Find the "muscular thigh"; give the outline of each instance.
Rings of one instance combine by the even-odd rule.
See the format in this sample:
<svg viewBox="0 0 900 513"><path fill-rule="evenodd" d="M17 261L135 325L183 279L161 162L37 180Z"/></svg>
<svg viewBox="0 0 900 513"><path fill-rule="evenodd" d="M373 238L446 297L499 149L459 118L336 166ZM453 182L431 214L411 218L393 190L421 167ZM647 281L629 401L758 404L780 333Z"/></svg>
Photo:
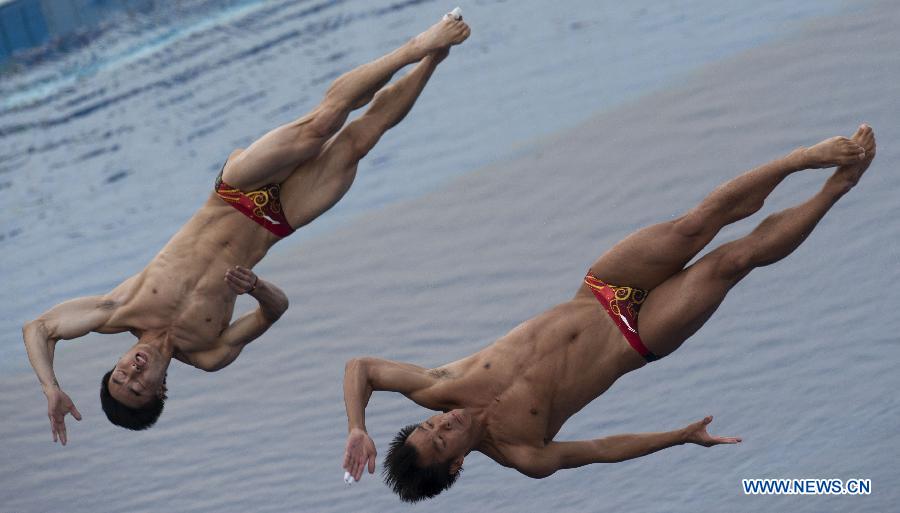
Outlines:
<svg viewBox="0 0 900 513"><path fill-rule="evenodd" d="M346 194L355 179L358 161L342 151L339 141L335 140L329 142L317 157L296 169L282 184L281 193L282 204L288 221L295 229L307 224L332 207Z"/></svg>
<svg viewBox="0 0 900 513"><path fill-rule="evenodd" d="M304 129L304 126L294 122L279 127L269 132L242 151L232 153L223 171L223 180L230 185L245 191L254 190L272 183L283 183L299 166L316 157L322 148L323 140L313 136L312 132Z"/></svg>
<svg viewBox="0 0 900 513"><path fill-rule="evenodd" d="M641 309L638 322L640 335L647 348L659 356L664 356L676 350L685 340L698 331L717 309L729 291L748 272L735 272L723 258L727 253L720 248L666 280L650 292Z"/></svg>
<svg viewBox="0 0 900 513"><path fill-rule="evenodd" d="M714 230L708 229L691 218L689 214L678 219L650 226L634 232L618 243L600 257L591 267L592 273L598 278L613 285L628 286L651 290L681 271L684 267L711 239L715 234Z"/></svg>

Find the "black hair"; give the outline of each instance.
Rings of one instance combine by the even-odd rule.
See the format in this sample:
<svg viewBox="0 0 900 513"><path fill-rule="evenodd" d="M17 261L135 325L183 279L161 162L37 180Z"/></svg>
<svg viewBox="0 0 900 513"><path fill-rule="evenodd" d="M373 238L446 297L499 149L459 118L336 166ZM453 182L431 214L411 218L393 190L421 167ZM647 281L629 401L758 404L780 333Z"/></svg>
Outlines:
<svg viewBox="0 0 900 513"><path fill-rule="evenodd" d="M100 397L102 408L110 422L121 427L136 431L148 429L155 424L162 412L167 398L164 387L163 392L141 408L131 408L112 397L109 390L109 381L114 368L105 374L101 380Z"/></svg>
<svg viewBox="0 0 900 513"><path fill-rule="evenodd" d="M453 485L462 469L452 474L450 469L452 461L440 462L427 466L421 466L418 462L419 453L415 446L406 442L408 437L419 425L411 424L400 430L391 443L384 461L382 474L385 482L404 502L413 503L436 496Z"/></svg>

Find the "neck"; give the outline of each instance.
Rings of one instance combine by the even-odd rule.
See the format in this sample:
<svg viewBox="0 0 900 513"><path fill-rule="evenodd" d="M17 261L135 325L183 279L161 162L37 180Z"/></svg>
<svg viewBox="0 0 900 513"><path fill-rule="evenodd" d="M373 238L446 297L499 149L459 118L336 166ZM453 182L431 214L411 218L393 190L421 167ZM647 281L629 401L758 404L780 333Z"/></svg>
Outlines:
<svg viewBox="0 0 900 513"><path fill-rule="evenodd" d="M469 451L474 450L482 452L481 447L486 444L490 445L492 443L488 429L487 410L483 408L473 408L468 411L472 419L472 426L470 447Z"/></svg>
<svg viewBox="0 0 900 513"><path fill-rule="evenodd" d="M169 337L164 332L156 333L144 332L139 336L138 344L146 345L155 349L163 356L169 359L173 357L175 348L173 343Z"/></svg>

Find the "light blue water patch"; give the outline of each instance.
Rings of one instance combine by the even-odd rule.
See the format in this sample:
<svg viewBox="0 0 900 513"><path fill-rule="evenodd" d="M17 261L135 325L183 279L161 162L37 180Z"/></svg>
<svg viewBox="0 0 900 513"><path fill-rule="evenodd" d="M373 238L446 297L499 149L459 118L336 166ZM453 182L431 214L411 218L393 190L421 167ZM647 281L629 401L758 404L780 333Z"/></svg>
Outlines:
<svg viewBox="0 0 900 513"><path fill-rule="evenodd" d="M435 21L450 6L434 1L286 1L274 2L193 0L145 15L120 18L87 46L2 77L0 81L0 232L2 303L0 310L0 366L20 368L26 364L18 330L23 321L74 295L103 293L141 268L204 200L226 155L235 147L245 147L266 131L313 109L333 77L391 50ZM482 0L461 4L473 36L441 65L407 120L387 134L360 166L356 184L336 208L281 245L294 245L381 207L434 189L456 176L528 150L534 139L575 125L591 115L674 84L698 67L779 37L787 37L814 17L839 11L840 1L719 2L708 0L661 2L566 1L548 8L546 2Z"/></svg>
<svg viewBox="0 0 900 513"><path fill-rule="evenodd" d="M262 0L234 0L214 2L211 7L209 0L194 0L177 4L175 9L158 9L145 13L146 5L111 4L102 14L96 9L87 17L72 17L67 10L75 9L74 0L67 0L63 3L47 5L56 7L26 18L29 22L50 24L50 35L55 39L45 48L32 48L31 54L44 52L43 58L22 64L28 72L6 73L10 80L9 93L3 95L2 108L10 109L39 102L68 87L72 87L85 77L104 71L112 73L134 61L165 49L169 44L192 37L196 33L216 28L236 17L243 15ZM83 38L94 39L87 47L96 51L55 49L75 31L84 32ZM40 11L40 7L23 4L20 8ZM35 73L42 69L47 73Z"/></svg>

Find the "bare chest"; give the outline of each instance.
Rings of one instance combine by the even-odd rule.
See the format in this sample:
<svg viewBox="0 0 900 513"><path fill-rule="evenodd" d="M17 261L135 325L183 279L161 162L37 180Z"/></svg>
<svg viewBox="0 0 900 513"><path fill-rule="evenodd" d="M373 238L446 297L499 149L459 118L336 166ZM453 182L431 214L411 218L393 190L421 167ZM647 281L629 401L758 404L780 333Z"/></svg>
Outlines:
<svg viewBox="0 0 900 513"><path fill-rule="evenodd" d="M489 430L493 440L503 443L539 446L551 441L560 427L553 421L552 408L552 394L544 388L531 386L526 382L518 382L494 398L488 419Z"/></svg>
<svg viewBox="0 0 900 513"><path fill-rule="evenodd" d="M139 275L129 281L123 295L129 298L116 314L115 323L134 331L165 331L179 350L185 352L203 351L214 348L221 334L231 321L237 294L225 283L225 271L235 265L251 267L262 258L268 248L265 239L257 240L253 230L237 230L242 226L232 226L238 219L228 215L230 210L212 208L201 210L166 246Z"/></svg>
<svg viewBox="0 0 900 513"><path fill-rule="evenodd" d="M519 326L479 356L497 372L492 381L504 385L494 387L491 403L491 432L496 441L517 445L542 446L553 439L567 420L608 389L621 375L630 370L623 359L629 348L599 306L587 303L562 305Z"/></svg>
<svg viewBox="0 0 900 513"><path fill-rule="evenodd" d="M233 313L236 296L223 281L219 283L210 275L205 274L198 277L184 277L178 280L167 275L155 276L151 274L143 282L126 306L118 311L114 322L135 331L164 331L172 338L178 348L183 351L205 350L211 348L222 332L229 324Z"/></svg>

